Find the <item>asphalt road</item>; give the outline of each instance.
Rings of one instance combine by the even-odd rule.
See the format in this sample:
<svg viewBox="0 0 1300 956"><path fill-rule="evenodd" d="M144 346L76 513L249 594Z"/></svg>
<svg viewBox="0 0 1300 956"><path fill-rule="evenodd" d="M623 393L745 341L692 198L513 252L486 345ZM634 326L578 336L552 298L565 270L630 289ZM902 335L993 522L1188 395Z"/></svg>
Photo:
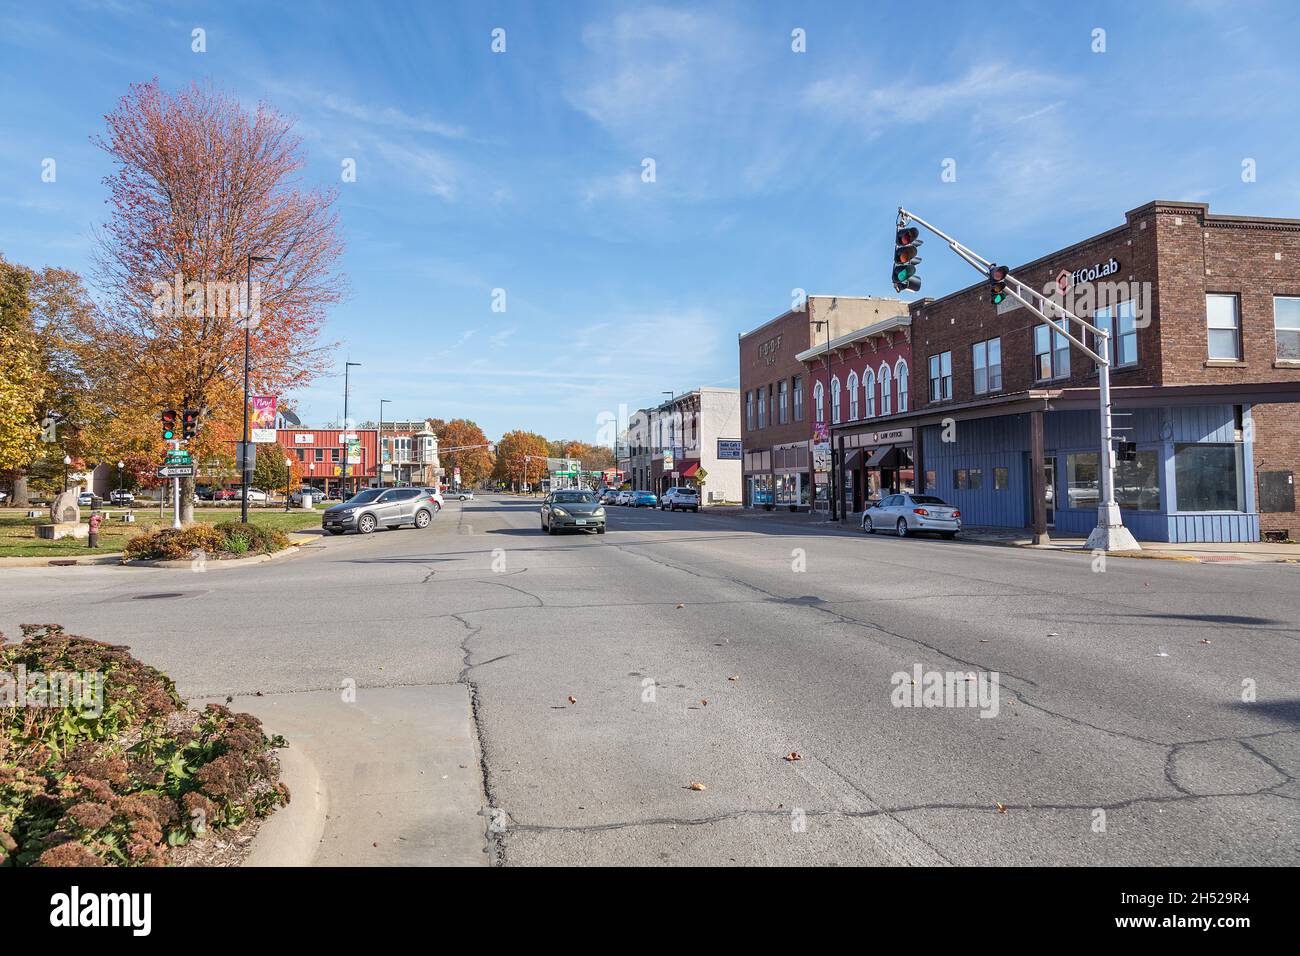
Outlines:
<svg viewBox="0 0 1300 956"><path fill-rule="evenodd" d="M327 539L298 557L249 568L205 572L88 568L0 572L0 626L12 635L20 622L59 621L76 633L129 644L194 697L370 687L470 684L497 861L517 864L1299 864L1300 848L1300 565L1231 565L1112 558L1101 573L1087 556L819 529L768 517L729 517L611 508L609 534L549 536L540 531L535 502L498 495L449 506L431 528ZM982 706L894 706L920 666L922 691L931 672L977 676L950 686L998 692Z"/></svg>

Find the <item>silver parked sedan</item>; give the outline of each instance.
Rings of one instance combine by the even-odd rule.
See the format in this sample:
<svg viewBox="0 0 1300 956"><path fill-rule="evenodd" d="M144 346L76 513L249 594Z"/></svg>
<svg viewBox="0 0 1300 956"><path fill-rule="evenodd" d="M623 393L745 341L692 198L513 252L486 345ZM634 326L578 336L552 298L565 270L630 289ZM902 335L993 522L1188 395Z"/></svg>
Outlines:
<svg viewBox="0 0 1300 956"><path fill-rule="evenodd" d="M893 494L885 497L865 510L862 521L862 529L869 534L879 530L893 530L900 538L915 532L933 532L952 540L961 529L961 512L934 495Z"/></svg>

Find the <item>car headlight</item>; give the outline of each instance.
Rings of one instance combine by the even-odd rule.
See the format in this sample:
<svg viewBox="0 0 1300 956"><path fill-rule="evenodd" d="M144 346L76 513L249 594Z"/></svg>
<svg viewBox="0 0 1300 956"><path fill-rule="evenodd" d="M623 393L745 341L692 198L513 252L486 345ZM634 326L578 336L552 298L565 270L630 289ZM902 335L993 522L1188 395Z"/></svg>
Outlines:
<svg viewBox="0 0 1300 956"><path fill-rule="evenodd" d="M568 513L563 508L557 507L553 507L553 514L560 516L568 516Z"/></svg>
<svg viewBox="0 0 1300 956"><path fill-rule="evenodd" d="M605 517L605 510L603 506L599 507L593 511L593 517Z"/></svg>

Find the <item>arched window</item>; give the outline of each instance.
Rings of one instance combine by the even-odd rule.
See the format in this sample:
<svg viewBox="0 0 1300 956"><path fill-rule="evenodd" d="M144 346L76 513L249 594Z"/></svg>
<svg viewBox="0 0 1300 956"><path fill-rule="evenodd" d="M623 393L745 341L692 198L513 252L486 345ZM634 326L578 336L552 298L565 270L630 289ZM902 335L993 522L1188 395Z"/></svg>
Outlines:
<svg viewBox="0 0 1300 956"><path fill-rule="evenodd" d="M892 414L892 387L890 367L886 364L882 364L878 373L881 397L881 415L886 416Z"/></svg>
<svg viewBox="0 0 1300 956"><path fill-rule="evenodd" d="M874 373L869 369L864 372L863 382L866 399L866 407L865 411L866 417L870 418L876 416L876 383Z"/></svg>
<svg viewBox="0 0 1300 956"><path fill-rule="evenodd" d="M839 378L836 376L831 378L831 407L832 423L838 424L841 420L841 388Z"/></svg>
<svg viewBox="0 0 1300 956"><path fill-rule="evenodd" d="M849 399L848 404L848 417L850 421L856 420L859 416L859 380L856 372L851 372L847 380L847 387Z"/></svg>
<svg viewBox="0 0 1300 956"><path fill-rule="evenodd" d="M813 394L815 410L815 420L819 422L825 422L824 391L823 384L819 381L814 384Z"/></svg>
<svg viewBox="0 0 1300 956"><path fill-rule="evenodd" d="M897 362L895 368L895 376L897 381L898 399L898 412L903 413L908 412L908 384L909 376L907 363L901 357Z"/></svg>

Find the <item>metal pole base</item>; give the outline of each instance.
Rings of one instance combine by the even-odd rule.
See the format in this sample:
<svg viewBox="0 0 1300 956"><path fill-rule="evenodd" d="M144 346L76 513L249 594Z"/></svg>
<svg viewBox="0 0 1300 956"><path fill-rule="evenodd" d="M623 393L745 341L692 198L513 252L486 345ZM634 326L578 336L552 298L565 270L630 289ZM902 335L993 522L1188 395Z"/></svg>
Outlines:
<svg viewBox="0 0 1300 956"><path fill-rule="evenodd" d="M1140 546L1130 531L1122 524L1113 525L1099 524L1092 532L1087 540L1086 546L1088 550L1108 552L1115 551L1130 551L1141 550Z"/></svg>

